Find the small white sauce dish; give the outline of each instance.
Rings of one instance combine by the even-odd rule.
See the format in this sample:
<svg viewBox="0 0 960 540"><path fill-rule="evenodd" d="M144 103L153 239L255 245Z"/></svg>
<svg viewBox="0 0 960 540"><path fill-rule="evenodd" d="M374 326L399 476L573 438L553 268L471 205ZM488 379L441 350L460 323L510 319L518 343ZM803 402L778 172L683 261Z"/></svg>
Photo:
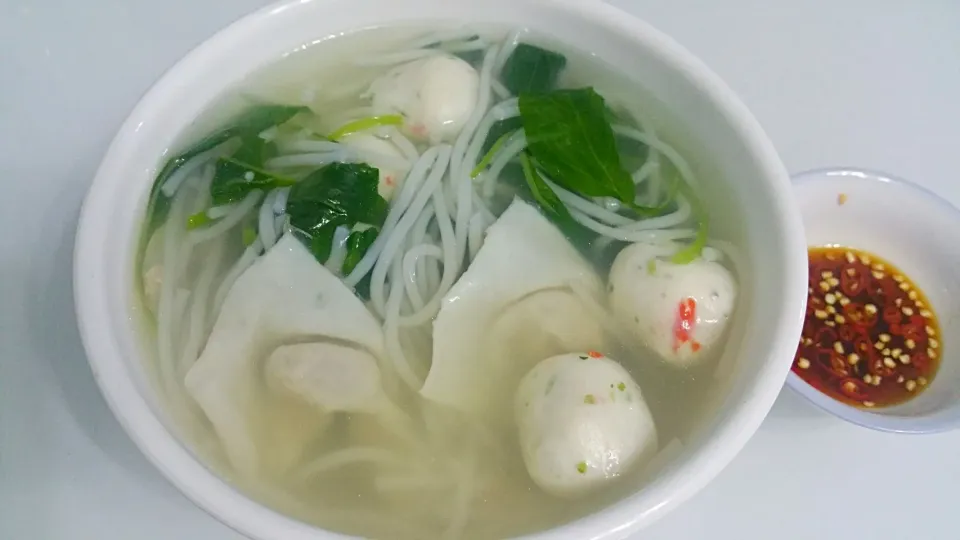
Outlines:
<svg viewBox="0 0 960 540"><path fill-rule="evenodd" d="M795 175L793 179L795 197L801 210L809 247L840 246L864 250L888 261L902 270L927 297L938 320L943 343L939 370L926 390L902 404L869 410L857 408L840 402L821 392L791 371L787 380L789 386L819 408L844 420L868 428L895 433L935 433L960 427L960 365L956 353L956 338L960 333L960 210L927 189L902 179L881 172L851 168L813 170Z"/></svg>

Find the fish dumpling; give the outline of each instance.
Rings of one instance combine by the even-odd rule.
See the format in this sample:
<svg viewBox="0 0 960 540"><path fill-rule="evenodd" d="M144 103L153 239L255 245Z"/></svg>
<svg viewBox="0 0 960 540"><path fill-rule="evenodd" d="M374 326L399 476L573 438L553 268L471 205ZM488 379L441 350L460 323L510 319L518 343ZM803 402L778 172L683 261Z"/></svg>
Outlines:
<svg viewBox="0 0 960 540"><path fill-rule="evenodd" d="M488 230L483 246L470 266L446 296L434 324L433 360L428 376L421 390L421 396L474 415L483 421L509 421L513 393L521 377L537 362L546 357L575 350L602 348L604 333L600 323L583 300L582 294L598 303L602 303L602 283L589 264L551 223L533 207L518 198Z"/></svg>
<svg viewBox="0 0 960 540"><path fill-rule="evenodd" d="M730 271L717 262L699 258L687 264L677 264L657 258L663 252L661 247L638 243L624 248L616 258L610 273L610 306L621 327L626 329L670 364L680 367L692 366L706 358L721 340L735 306L737 295L736 283Z"/></svg>
<svg viewBox="0 0 960 540"><path fill-rule="evenodd" d="M599 353L592 351L559 355L541 361L522 379L515 397L515 413L523 458L530 476L541 489L554 495L566 497L586 494L620 476L636 465L652 458L658 449L657 431L651 414L644 400L639 386L619 363Z"/></svg>
<svg viewBox="0 0 960 540"><path fill-rule="evenodd" d="M302 379L303 375L317 376L303 362L303 353L316 354L320 367L330 363L329 355L384 357L383 335L379 324L353 292L314 258L298 240L288 234L239 277L229 291L203 351L186 376L186 388L211 422L231 464L242 475L249 477L264 473L281 473L298 462L305 447L322 433L332 417L319 404L330 402L331 396L310 396L310 391L323 391L324 386ZM321 349L302 349L304 343L323 344ZM349 350L337 350L347 343ZM299 387L289 381L301 380Z"/></svg>

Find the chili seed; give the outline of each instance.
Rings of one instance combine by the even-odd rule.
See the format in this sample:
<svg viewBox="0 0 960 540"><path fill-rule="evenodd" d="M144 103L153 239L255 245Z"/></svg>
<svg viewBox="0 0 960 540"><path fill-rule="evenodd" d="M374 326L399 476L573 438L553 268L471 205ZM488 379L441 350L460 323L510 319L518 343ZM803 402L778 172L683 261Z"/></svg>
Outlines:
<svg viewBox="0 0 960 540"><path fill-rule="evenodd" d="M875 349L880 350L881 350L886 346L881 342L879 341L874 344Z"/></svg>
<svg viewBox="0 0 960 540"><path fill-rule="evenodd" d="M882 271L884 268L884 266L880 263L874 263L873 265L873 269L878 271Z"/></svg>
<svg viewBox="0 0 960 540"><path fill-rule="evenodd" d="M882 380L883 379L879 376L875 375L872 377L871 384L874 386L878 386L881 384Z"/></svg>
<svg viewBox="0 0 960 540"><path fill-rule="evenodd" d="M841 297L839 300L839 302L841 306L845 306L849 304L850 302L850 300L849 299L845 297Z"/></svg>
<svg viewBox="0 0 960 540"><path fill-rule="evenodd" d="M829 304L834 304L837 300L836 296L832 293L828 293L825 297L825 301Z"/></svg>
<svg viewBox="0 0 960 540"><path fill-rule="evenodd" d="M891 356L895 357L899 357L902 351L900 348L896 348L891 350Z"/></svg>
<svg viewBox="0 0 960 540"><path fill-rule="evenodd" d="M842 343L840 342L835 342L834 344L834 348L837 353L842 354L844 353L844 349Z"/></svg>
<svg viewBox="0 0 960 540"><path fill-rule="evenodd" d="M852 277L856 275L856 269L852 268L848 268L846 271L847 275Z"/></svg>
<svg viewBox="0 0 960 540"><path fill-rule="evenodd" d="M919 376L917 380L918 383L923 386L927 384L927 382L928 382L926 378L922 376Z"/></svg>
<svg viewBox="0 0 960 540"><path fill-rule="evenodd" d="M835 307L831 305L829 305L826 307L826 311L831 314L836 314L837 312Z"/></svg>
<svg viewBox="0 0 960 540"><path fill-rule="evenodd" d="M847 258L848 263L854 263L856 259L854 254L853 253L849 251L845 253L846 260Z"/></svg>
<svg viewBox="0 0 960 540"><path fill-rule="evenodd" d="M931 348L928 348L927 353L928 357L932 359L936 359L937 358L937 354L935 350Z"/></svg>
<svg viewBox="0 0 960 540"><path fill-rule="evenodd" d="M890 349L886 348L882 350L881 353L883 356L888 357L890 356Z"/></svg>
<svg viewBox="0 0 960 540"><path fill-rule="evenodd" d="M888 343L891 339L891 335L884 333L883 333L879 335L879 340L884 343Z"/></svg>
<svg viewBox="0 0 960 540"><path fill-rule="evenodd" d="M868 384L870 384L872 380L872 378L871 374L868 373L863 376L863 381Z"/></svg>
<svg viewBox="0 0 960 540"><path fill-rule="evenodd" d="M904 354L899 357L899 359L902 364L906 365L910 364L910 359L909 355L905 354Z"/></svg>
<svg viewBox="0 0 960 540"><path fill-rule="evenodd" d="M875 305L871 304L866 304L864 307L864 311L871 315L873 315L877 313L878 309Z"/></svg>
<svg viewBox="0 0 960 540"><path fill-rule="evenodd" d="M892 359L888 357L883 360L883 364L887 367L892 369L897 367L895 366L897 366L896 362Z"/></svg>
<svg viewBox="0 0 960 540"><path fill-rule="evenodd" d="M827 312L823 310L815 310L815 317L819 319L823 320L827 318Z"/></svg>
<svg viewBox="0 0 960 540"><path fill-rule="evenodd" d="M929 310L923 309L918 313L923 317L928 318L930 318L934 315Z"/></svg>
<svg viewBox="0 0 960 540"><path fill-rule="evenodd" d="M910 392L914 391L916 387L916 381L912 380L908 380L907 382L906 380L905 388Z"/></svg>
<svg viewBox="0 0 960 540"><path fill-rule="evenodd" d="M821 281L819 284L820 289L825 292L829 291L831 289L830 288L829 284L825 281Z"/></svg>
<svg viewBox="0 0 960 540"><path fill-rule="evenodd" d="M798 366L802 369L808 369L811 365L809 360L805 358L800 358L798 361Z"/></svg>
<svg viewBox="0 0 960 540"><path fill-rule="evenodd" d="M904 281L904 276L897 274L896 273L893 277L893 278L896 282L900 283Z"/></svg>
<svg viewBox="0 0 960 540"><path fill-rule="evenodd" d="M864 401L862 402L865 407L874 407L875 405L875 403L871 401Z"/></svg>
<svg viewBox="0 0 960 540"><path fill-rule="evenodd" d="M914 349L916 345L915 341L911 339L907 339L906 338L905 343L906 348L910 349Z"/></svg>
<svg viewBox="0 0 960 540"><path fill-rule="evenodd" d="M925 325L925 332L926 332L928 336L934 336L936 332L935 331L931 326L927 325L926 327Z"/></svg>
<svg viewBox="0 0 960 540"><path fill-rule="evenodd" d="M833 321L828 320L824 322L825 325L829 327L835 327L836 325L837 324Z"/></svg>
<svg viewBox="0 0 960 540"><path fill-rule="evenodd" d="M870 265L871 264L871 260L868 256L860 254L860 260L862 264L866 265Z"/></svg>
<svg viewBox="0 0 960 540"><path fill-rule="evenodd" d="M855 365L859 362L860 358L860 356L859 355L855 353L851 353L848 357L848 363L851 365Z"/></svg>
<svg viewBox="0 0 960 540"><path fill-rule="evenodd" d="M904 283L900 283L899 288L904 291L906 291L910 290L910 284L906 282L902 282Z"/></svg>
<svg viewBox="0 0 960 540"><path fill-rule="evenodd" d="M885 276L884 272L876 271L876 270L872 272L872 276L876 279L879 280L884 278Z"/></svg>
<svg viewBox="0 0 960 540"><path fill-rule="evenodd" d="M907 307L903 307L901 310L904 315L909 316L913 315L914 312L912 308Z"/></svg>
<svg viewBox="0 0 960 540"><path fill-rule="evenodd" d="M839 285L840 281L836 278L829 278L827 281L830 286L834 287Z"/></svg>
<svg viewBox="0 0 960 540"><path fill-rule="evenodd" d="M899 375L897 379L897 383L903 383L904 381L905 380L903 375Z"/></svg>
<svg viewBox="0 0 960 540"><path fill-rule="evenodd" d="M908 294L908 298L915 301L916 300L917 300L918 295L916 291L915 290L911 290Z"/></svg>
<svg viewBox="0 0 960 540"><path fill-rule="evenodd" d="M931 338L928 343L929 347L933 349L937 349L939 346L938 340Z"/></svg>
<svg viewBox="0 0 960 540"><path fill-rule="evenodd" d="M841 315L837 314L835 318L837 324L845 324L845 318Z"/></svg>
<svg viewBox="0 0 960 540"><path fill-rule="evenodd" d="M820 274L823 279L827 279L833 277L833 272L831 271L824 271Z"/></svg>

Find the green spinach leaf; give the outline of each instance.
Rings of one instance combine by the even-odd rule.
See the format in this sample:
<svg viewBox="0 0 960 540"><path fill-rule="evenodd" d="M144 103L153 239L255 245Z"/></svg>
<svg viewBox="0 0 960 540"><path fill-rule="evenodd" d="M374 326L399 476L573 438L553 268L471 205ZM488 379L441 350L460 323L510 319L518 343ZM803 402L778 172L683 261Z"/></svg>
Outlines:
<svg viewBox="0 0 960 540"><path fill-rule="evenodd" d="M343 163L334 163L312 173L292 187L286 204L291 226L298 230L320 262L324 262L329 256L334 230L341 225L352 226L357 223L366 223L379 227L384 223L388 209L387 203L377 192L379 173L377 169L365 164Z"/></svg>
<svg viewBox="0 0 960 540"><path fill-rule="evenodd" d="M556 86L558 77L566 65L567 60L563 55L528 44L520 43L515 49L505 63L501 72L501 80L506 88L516 95L523 93L541 93L553 90Z"/></svg>
<svg viewBox="0 0 960 540"><path fill-rule="evenodd" d="M363 257L379 235L379 228L372 227L364 230L352 232L348 237L346 243L347 252L342 267L342 274L345 276L351 273Z"/></svg>
<svg viewBox="0 0 960 540"><path fill-rule="evenodd" d="M591 88L559 90L544 94L520 94L519 108L528 143L528 150L553 181L574 192L586 196L611 196L630 204L634 203L635 189L631 176L622 168L615 136L608 120L603 98Z"/></svg>
<svg viewBox="0 0 960 540"><path fill-rule="evenodd" d="M238 202L244 199L251 191L259 189L265 192L277 187L291 186L297 183L295 180L264 171L247 163L242 162L232 158L220 158L217 163L216 172L210 187L212 204L216 206Z"/></svg>
<svg viewBox="0 0 960 540"><path fill-rule="evenodd" d="M160 189L169 177L191 159L237 136L249 139L258 137L259 133L272 126L281 124L289 120L296 114L306 109L305 107L276 105L253 106L238 117L226 127L204 138L186 150L167 161L155 179L148 204L148 234L164 222L169 211L170 199L164 196Z"/></svg>
<svg viewBox="0 0 960 540"><path fill-rule="evenodd" d="M551 217L558 221L566 223L574 223L573 219L566 207L556 194L544 180L536 170L526 152L520 154L520 160L526 182L532 196L542 209Z"/></svg>

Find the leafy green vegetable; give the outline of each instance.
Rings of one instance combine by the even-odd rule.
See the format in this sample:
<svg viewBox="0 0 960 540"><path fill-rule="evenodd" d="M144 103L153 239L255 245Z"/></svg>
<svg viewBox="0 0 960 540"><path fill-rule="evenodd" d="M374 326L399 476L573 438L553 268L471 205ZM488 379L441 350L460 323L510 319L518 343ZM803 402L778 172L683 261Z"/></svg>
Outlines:
<svg viewBox="0 0 960 540"><path fill-rule="evenodd" d="M242 242L244 246L250 246L256 241L257 237L257 233L255 229L251 226L247 226L242 229Z"/></svg>
<svg viewBox="0 0 960 540"><path fill-rule="evenodd" d="M511 133L523 127L521 119L518 115L517 116L498 121L493 124L481 149L484 154L488 153L492 147L504 134Z"/></svg>
<svg viewBox="0 0 960 540"><path fill-rule="evenodd" d="M692 213L697 221L697 230L696 235L692 243L688 245L674 255L670 260L676 264L687 264L693 261L701 255L702 251L706 244L708 233L708 216L699 199L688 184L681 180L677 180L677 188L681 194L685 197L691 206Z"/></svg>
<svg viewBox="0 0 960 540"><path fill-rule="evenodd" d="M324 262L329 256L334 230L341 225L352 226L357 223L365 223L380 227L384 223L388 209L387 202L378 194L379 170L366 164L334 163L312 173L292 187L287 200L287 211L291 226L298 230L320 262Z"/></svg>
<svg viewBox="0 0 960 540"><path fill-rule="evenodd" d="M357 132L371 129L377 127L393 125L398 126L403 124L403 117L400 115L379 115L360 119L349 122L339 128L329 135L330 141L336 141L343 137Z"/></svg>
<svg viewBox="0 0 960 540"><path fill-rule="evenodd" d="M471 178L475 178L481 174L491 163L508 138L516 132L505 132L496 140L471 172Z"/></svg>
<svg viewBox="0 0 960 540"><path fill-rule="evenodd" d="M543 179L535 169L528 155L524 151L520 156L521 164L527 184L534 199L547 214L562 223L572 224L574 221L568 210L556 194Z"/></svg>
<svg viewBox="0 0 960 540"><path fill-rule="evenodd" d="M354 231L348 237L346 243L347 252L342 267L342 274L346 276L351 273L363 257L379 235L379 229L373 227L360 231Z"/></svg>
<svg viewBox="0 0 960 540"><path fill-rule="evenodd" d="M501 80L508 90L517 95L524 93L541 93L553 90L556 86L557 80L561 72L566 67L566 58L558 53L527 44L521 43L515 49L505 63L501 73Z"/></svg>
<svg viewBox="0 0 960 540"><path fill-rule="evenodd" d="M282 124L299 112L304 111L305 107L274 105L264 105L251 108L238 117L228 126L204 138L183 152L168 160L155 179L151 192L148 208L149 223L147 232L150 233L163 223L169 211L170 201L160 189L170 176L191 159L235 137L242 137L248 140L255 138L263 131L272 126Z"/></svg>
<svg viewBox="0 0 960 540"><path fill-rule="evenodd" d="M586 196L611 196L630 204L634 203L635 189L631 176L622 168L616 140L607 116L603 98L591 88L559 90L544 94L520 94L519 107L528 142L528 150L553 181L574 192Z"/></svg>
<svg viewBox="0 0 960 540"><path fill-rule="evenodd" d="M264 171L249 164L238 161L232 158L223 157L218 160L215 175L210 187L212 204L216 206L238 202L244 199L251 191L259 189L265 192L277 187L291 186L297 183L295 180Z"/></svg>
<svg viewBox="0 0 960 540"><path fill-rule="evenodd" d="M191 230L199 228L206 225L212 221L209 217L206 211L202 211L189 216L187 223L187 230Z"/></svg>

